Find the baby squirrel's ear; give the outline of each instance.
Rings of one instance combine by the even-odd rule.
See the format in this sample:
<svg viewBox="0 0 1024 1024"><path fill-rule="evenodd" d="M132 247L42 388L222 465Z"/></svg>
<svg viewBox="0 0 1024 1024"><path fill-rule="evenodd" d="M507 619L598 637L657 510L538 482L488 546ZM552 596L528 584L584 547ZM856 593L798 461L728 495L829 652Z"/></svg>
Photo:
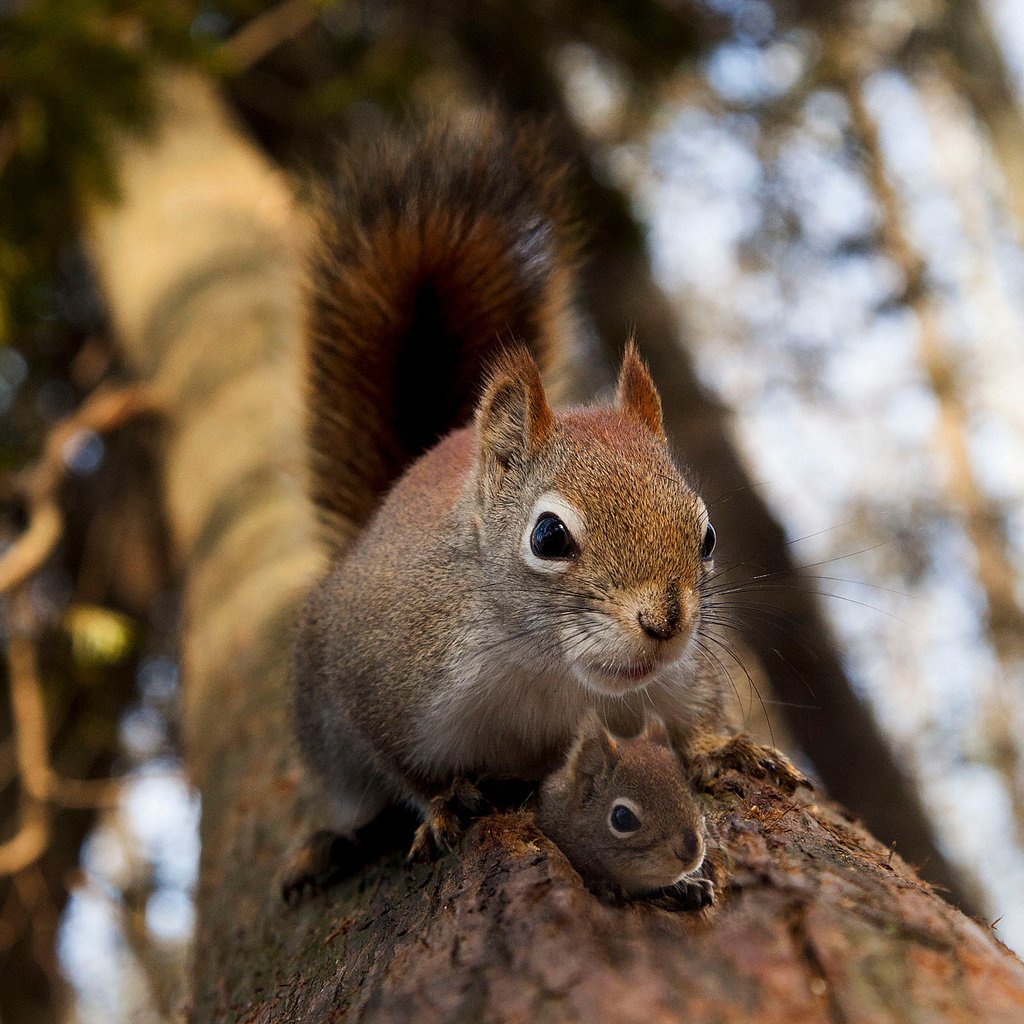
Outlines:
<svg viewBox="0 0 1024 1024"><path fill-rule="evenodd" d="M515 349L502 354L493 366L489 380L478 407L477 419L484 490L486 494L492 493L510 467L525 460L547 437L553 425L553 418L536 363L525 349Z"/></svg>
<svg viewBox="0 0 1024 1024"><path fill-rule="evenodd" d="M595 713L591 713L583 720L572 757L573 770L577 785L577 791L582 803L586 803L593 795L600 781L614 765L618 755L618 748L614 738Z"/></svg>
<svg viewBox="0 0 1024 1024"><path fill-rule="evenodd" d="M663 423L661 399L649 371L638 353L634 339L631 336L627 343L619 376L617 391L618 406L625 413L645 426L657 437L662 440L666 439Z"/></svg>
<svg viewBox="0 0 1024 1024"><path fill-rule="evenodd" d="M661 718L655 715L649 715L646 722L645 727L640 736L640 739L657 744L671 750L672 747L666 726Z"/></svg>

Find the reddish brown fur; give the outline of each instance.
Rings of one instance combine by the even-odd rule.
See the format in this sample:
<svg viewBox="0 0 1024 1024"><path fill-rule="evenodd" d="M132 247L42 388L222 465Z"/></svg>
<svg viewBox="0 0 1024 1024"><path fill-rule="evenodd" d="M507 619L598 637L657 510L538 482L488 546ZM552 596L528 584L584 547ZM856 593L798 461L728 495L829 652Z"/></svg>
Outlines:
<svg viewBox="0 0 1024 1024"><path fill-rule="evenodd" d="M611 736L595 716L583 719L575 744L561 767L549 776L542 787L537 819L540 826L558 845L588 884L597 888L608 886L629 896L640 896L675 883L683 873L692 873L700 867L705 851L705 832L701 812L671 747L663 724L656 718L638 738L618 739ZM634 835L618 836L608 826L609 813L617 798L629 799L642 824Z"/></svg>
<svg viewBox="0 0 1024 1024"><path fill-rule="evenodd" d="M503 476L511 462L525 453L530 456L538 452L549 439L554 428L554 417L547 400L536 363L524 349L517 349L500 354L494 363L478 409L476 421L481 459L480 474L481 497L485 500L499 487Z"/></svg>
<svg viewBox="0 0 1024 1024"><path fill-rule="evenodd" d="M585 407L562 414L547 444L560 469L553 477L562 493L577 506L588 510L588 532L601 547L602 562L622 587L653 579L659 581L673 580L695 589L702 570L700 547L703 530L700 501L681 476L664 446L652 443L651 430L620 408ZM631 472L623 473L623 465L631 466Z"/></svg>
<svg viewBox="0 0 1024 1024"><path fill-rule="evenodd" d="M636 348L635 340L631 337L626 347L618 384L618 400L620 407L649 429L652 434L665 440L661 399L646 367L643 363Z"/></svg>

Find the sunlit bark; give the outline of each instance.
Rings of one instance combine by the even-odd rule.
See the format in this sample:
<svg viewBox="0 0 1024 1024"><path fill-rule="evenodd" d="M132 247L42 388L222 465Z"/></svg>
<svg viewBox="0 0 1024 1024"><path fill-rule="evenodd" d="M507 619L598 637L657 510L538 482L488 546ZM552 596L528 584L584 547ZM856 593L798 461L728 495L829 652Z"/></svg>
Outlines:
<svg viewBox="0 0 1024 1024"><path fill-rule="evenodd" d="M1012 82L1011 74L985 4L977 0L949 0L940 7L943 13L935 32L938 43L953 58L948 67L988 134L994 154L1002 172L1007 200L1016 222L1018 237L1024 238L1024 110Z"/></svg>

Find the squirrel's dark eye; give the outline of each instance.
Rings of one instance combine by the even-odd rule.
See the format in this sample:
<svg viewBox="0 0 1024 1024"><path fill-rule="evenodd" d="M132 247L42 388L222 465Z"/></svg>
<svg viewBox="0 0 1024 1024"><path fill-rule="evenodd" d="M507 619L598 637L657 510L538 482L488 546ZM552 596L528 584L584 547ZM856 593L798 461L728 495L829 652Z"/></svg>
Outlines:
<svg viewBox="0 0 1024 1024"><path fill-rule="evenodd" d="M641 822L629 807L622 803L618 803L613 806L609 819L610 825L613 831L621 835L627 835L635 832L641 827Z"/></svg>
<svg viewBox="0 0 1024 1024"><path fill-rule="evenodd" d="M712 525L707 523L701 548L701 556L705 561L711 558L716 546L716 533Z"/></svg>
<svg viewBox="0 0 1024 1024"><path fill-rule="evenodd" d="M569 559L575 557L577 550L575 541L562 520L552 513L544 513L538 519L531 536L531 550L535 556L545 559Z"/></svg>

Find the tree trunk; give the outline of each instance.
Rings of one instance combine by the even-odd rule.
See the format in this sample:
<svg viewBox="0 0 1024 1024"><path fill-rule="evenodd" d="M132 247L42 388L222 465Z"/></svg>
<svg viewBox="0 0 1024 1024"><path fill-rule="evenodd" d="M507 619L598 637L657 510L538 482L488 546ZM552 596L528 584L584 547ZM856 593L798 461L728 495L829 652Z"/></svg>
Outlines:
<svg viewBox="0 0 1024 1024"><path fill-rule="evenodd" d="M524 810L485 818L470 828L458 850L430 867L405 868L398 852L294 912L284 910L273 879L287 847L309 828L288 734L287 655L294 602L320 564L300 486L296 372L299 319L294 286L290 202L283 183L235 132L208 86L197 78L167 75L158 82L165 118L154 143L125 142L120 153L123 204L94 210L89 221L93 250L126 354L141 377L152 380L170 417L165 468L169 512L185 572L184 715L188 762L203 798L202 849L192 1015L195 1021L476 1021L960 1021L1011 1022L1024 1017L1024 966L985 930L942 901L900 860L826 802L786 797L764 783L729 774L703 800L720 876L719 901L711 913L671 913L650 905L608 906L594 898Z"/></svg>
<svg viewBox="0 0 1024 1024"><path fill-rule="evenodd" d="M952 78L960 88L987 132L994 156L1002 172L1008 206L1013 216L1017 237L1024 238L1024 112L1013 84L1013 75L1003 55L1003 49L991 22L987 5L976 0L950 0L940 7L942 14L933 32L924 34L926 43L931 33L952 58Z"/></svg>

